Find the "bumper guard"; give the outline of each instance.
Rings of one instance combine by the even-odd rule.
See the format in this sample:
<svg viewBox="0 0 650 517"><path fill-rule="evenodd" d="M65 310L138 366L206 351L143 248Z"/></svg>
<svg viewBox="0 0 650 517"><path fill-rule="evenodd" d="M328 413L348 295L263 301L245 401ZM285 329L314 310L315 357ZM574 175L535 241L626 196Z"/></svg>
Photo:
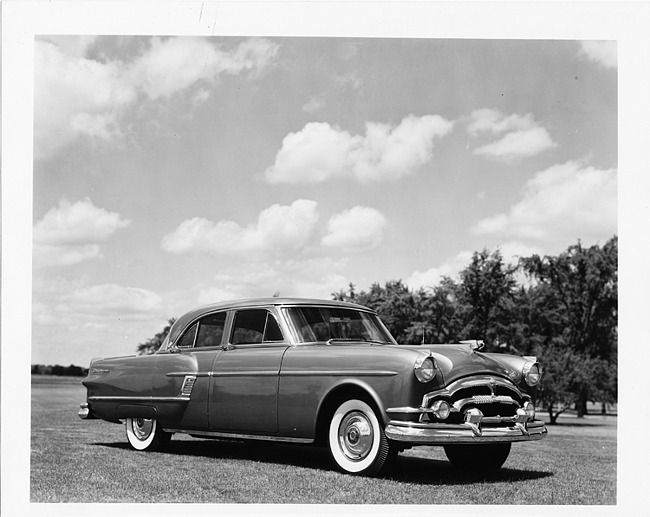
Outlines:
<svg viewBox="0 0 650 517"><path fill-rule="evenodd" d="M81 405L80 403L80 408L78 414L79 418L84 419L96 419L96 418L92 413L90 410L89 405L88 403L82 403Z"/></svg>

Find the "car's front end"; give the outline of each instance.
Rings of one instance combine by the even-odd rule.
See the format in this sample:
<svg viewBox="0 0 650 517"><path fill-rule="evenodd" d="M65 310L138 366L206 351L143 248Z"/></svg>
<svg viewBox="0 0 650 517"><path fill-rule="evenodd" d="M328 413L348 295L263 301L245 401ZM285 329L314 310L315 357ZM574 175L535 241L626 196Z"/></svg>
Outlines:
<svg viewBox="0 0 650 517"><path fill-rule="evenodd" d="M421 383L433 384L432 389L425 392L419 404L386 408L388 420L385 430L388 439L407 444L433 445L512 442L542 439L547 432L544 422L536 419L532 394L540 378L540 368L534 358L523 358L498 354L482 354L469 345L441 345L427 347L414 366L415 376ZM437 383L432 382L436 375L440 377ZM422 378L423 362L425 374Z"/></svg>

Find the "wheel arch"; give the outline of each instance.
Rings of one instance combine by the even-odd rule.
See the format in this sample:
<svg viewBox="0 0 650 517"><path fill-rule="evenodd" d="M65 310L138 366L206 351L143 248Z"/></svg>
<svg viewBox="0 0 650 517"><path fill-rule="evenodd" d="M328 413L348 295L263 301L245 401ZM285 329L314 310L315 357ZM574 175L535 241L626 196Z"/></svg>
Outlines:
<svg viewBox="0 0 650 517"><path fill-rule="evenodd" d="M381 399L374 389L366 383L353 379L346 379L331 388L329 392L324 396L319 406L316 419L315 438L315 442L320 445L326 443L329 424L330 419L339 405L346 400L357 399L364 401L374 410L380 423L385 426L387 422L386 414L381 403Z"/></svg>

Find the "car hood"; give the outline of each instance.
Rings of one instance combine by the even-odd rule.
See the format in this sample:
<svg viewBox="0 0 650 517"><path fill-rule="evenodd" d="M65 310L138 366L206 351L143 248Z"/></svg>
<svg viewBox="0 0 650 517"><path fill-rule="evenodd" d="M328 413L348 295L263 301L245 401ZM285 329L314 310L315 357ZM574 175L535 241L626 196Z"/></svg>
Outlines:
<svg viewBox="0 0 650 517"><path fill-rule="evenodd" d="M418 352L429 351L436 361L439 369L442 373L446 383L450 383L459 378L479 374L495 374L514 380L521 374L513 363L522 361L518 357L505 354L492 354L484 353L474 350L468 345L457 345L445 344L443 345L422 345L408 348Z"/></svg>

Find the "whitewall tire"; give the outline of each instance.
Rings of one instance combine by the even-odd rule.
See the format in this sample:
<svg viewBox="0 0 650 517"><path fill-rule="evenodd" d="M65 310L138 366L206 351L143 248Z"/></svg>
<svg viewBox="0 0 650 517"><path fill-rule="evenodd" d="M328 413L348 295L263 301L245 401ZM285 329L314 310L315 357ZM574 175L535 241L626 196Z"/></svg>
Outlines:
<svg viewBox="0 0 650 517"><path fill-rule="evenodd" d="M137 418L126 418L126 434L130 445L136 450L145 451L161 450L168 444L171 438L171 434L162 430L157 421L153 419Z"/></svg>
<svg viewBox="0 0 650 517"><path fill-rule="evenodd" d="M385 464L391 449L382 426L372 408L364 401L353 399L343 402L335 411L330 422L328 437L328 444L331 455L336 465L341 471L352 474L359 474L372 475L378 473Z"/></svg>

